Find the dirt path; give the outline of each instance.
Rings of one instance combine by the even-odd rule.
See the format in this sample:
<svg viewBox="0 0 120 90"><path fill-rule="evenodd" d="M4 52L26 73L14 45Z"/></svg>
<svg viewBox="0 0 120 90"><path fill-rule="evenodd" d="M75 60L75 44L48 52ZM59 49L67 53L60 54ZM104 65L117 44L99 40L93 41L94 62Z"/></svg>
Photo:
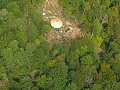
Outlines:
<svg viewBox="0 0 120 90"><path fill-rule="evenodd" d="M38 8L38 11L42 13L40 14L43 14L45 20L49 22L50 22L51 19L56 17L61 19L63 22L63 27L59 30L61 31L56 31L51 28L51 31L46 35L48 40L48 42L52 42L58 40L56 41L61 41L65 40L65 38L75 39L76 38L84 37L85 35L85 33L78 27L72 22L69 20L68 20L64 17L63 16L63 12L62 14L63 8L59 5L58 0L45 0L43 7L44 8L39 9L41 8ZM66 31L69 27L70 30L66 32Z"/></svg>

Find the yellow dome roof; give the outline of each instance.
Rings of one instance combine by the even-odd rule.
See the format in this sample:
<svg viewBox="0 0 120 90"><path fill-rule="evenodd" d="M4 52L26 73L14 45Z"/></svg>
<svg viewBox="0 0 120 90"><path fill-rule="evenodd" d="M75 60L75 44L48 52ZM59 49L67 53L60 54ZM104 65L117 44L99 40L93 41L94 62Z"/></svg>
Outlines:
<svg viewBox="0 0 120 90"><path fill-rule="evenodd" d="M60 19L56 18L55 18L50 21L52 22L50 22L52 27L55 28L61 28L63 24L63 23Z"/></svg>

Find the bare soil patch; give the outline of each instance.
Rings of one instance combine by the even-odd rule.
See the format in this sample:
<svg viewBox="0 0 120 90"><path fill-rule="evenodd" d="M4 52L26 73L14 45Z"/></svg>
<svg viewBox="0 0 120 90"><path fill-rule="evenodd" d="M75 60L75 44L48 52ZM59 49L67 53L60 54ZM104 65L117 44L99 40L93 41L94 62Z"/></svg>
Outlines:
<svg viewBox="0 0 120 90"><path fill-rule="evenodd" d="M51 28L51 31L46 35L48 42L52 43L52 42L57 40L58 41L62 42L64 39L64 38L68 38L73 39L83 37L85 36L85 32L82 31L80 27L77 27L77 25L75 25L72 21L68 20L64 17L63 16L63 12L62 14L63 8L59 5L58 0L45 0L44 4L42 8L39 7L38 10L41 14L45 13L45 15L43 15L45 20L49 22L50 22L51 19L56 17L61 19L63 23L63 27L58 31L52 29L54 28Z"/></svg>

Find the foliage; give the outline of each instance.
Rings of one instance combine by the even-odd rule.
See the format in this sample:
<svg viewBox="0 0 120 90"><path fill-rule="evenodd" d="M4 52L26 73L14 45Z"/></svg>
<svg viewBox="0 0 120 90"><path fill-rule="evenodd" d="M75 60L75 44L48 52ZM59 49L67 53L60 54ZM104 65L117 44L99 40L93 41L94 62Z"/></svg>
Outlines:
<svg viewBox="0 0 120 90"><path fill-rule="evenodd" d="M71 40L67 38L64 43L58 43L52 42L52 44L47 42L46 34L50 31L51 28L48 22L44 20L43 16L41 14L37 9L38 7L42 7L44 0L0 0L0 90L120 90L120 0L57 0L63 9L63 15L66 19L70 20L77 19L76 25L80 26L81 30L86 33L85 37L78 39Z"/></svg>

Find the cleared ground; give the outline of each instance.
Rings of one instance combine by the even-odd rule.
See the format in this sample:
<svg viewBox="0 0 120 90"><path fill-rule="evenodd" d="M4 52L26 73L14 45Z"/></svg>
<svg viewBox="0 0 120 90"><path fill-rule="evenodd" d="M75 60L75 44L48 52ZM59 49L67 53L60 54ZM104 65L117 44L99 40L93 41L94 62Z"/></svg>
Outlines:
<svg viewBox="0 0 120 90"><path fill-rule="evenodd" d="M65 40L65 38L68 38L73 39L83 37L85 36L85 32L81 31L81 29L71 21L65 18L62 12L63 12L63 8L61 7L60 6L58 2L58 0L45 0L44 4L42 8L39 7L38 10L41 14L45 13L45 15L43 15L45 20L49 22L50 22L51 19L56 17L61 19L62 20L64 25L63 26L60 30L61 31L56 31L51 28L51 31L46 35L48 42L52 43L54 41L60 41L58 42L62 41L61 42ZM70 30L66 32L66 31L69 27L70 29Z"/></svg>

